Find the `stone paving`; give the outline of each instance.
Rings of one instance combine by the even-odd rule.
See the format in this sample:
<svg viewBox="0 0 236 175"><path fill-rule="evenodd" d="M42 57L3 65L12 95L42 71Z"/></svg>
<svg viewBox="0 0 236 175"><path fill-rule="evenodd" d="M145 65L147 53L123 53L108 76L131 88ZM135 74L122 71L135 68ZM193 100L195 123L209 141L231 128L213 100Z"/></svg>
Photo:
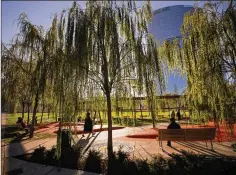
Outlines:
<svg viewBox="0 0 236 175"><path fill-rule="evenodd" d="M5 151L6 153L5 148L5 142L3 141L1 141L1 174L5 174ZM3 135L5 131L6 119L6 115L2 114L1 117L1 136Z"/></svg>
<svg viewBox="0 0 236 175"><path fill-rule="evenodd" d="M60 168L52 166L47 166L45 165L28 162L11 157L7 157L9 158L6 158L6 172L14 174L31 175L98 175L97 173L85 172L86 171L68 169L64 168Z"/></svg>
<svg viewBox="0 0 236 175"><path fill-rule="evenodd" d="M208 141L208 147L206 147L206 142L173 142L172 147L167 147L164 140L163 145L164 150L160 149L158 141L154 139L129 138L125 136L128 135L140 132L147 130L149 126L139 127L133 128L129 127L117 130L113 130L113 134L114 150L116 150L123 144L124 149L136 156L142 155L141 157L145 158L149 158L155 155L160 154L167 156L171 153L178 153L182 150L188 150L200 154L218 155L218 156L222 155L227 156L236 156L236 152L234 152L231 146L234 142L213 142L214 148L214 152L210 150L210 144ZM56 144L56 137L54 138L50 138L34 140L25 140L19 143L12 143L5 146L5 156L8 157L33 152L34 149L40 146L44 146L49 149ZM101 132L96 132L94 136L86 133L84 138L79 134L77 138L74 136L76 143L84 148L84 153L90 149L95 149L102 150L106 151L108 133L106 130Z"/></svg>
<svg viewBox="0 0 236 175"><path fill-rule="evenodd" d="M128 127L121 129L113 130L113 148L116 152L120 147L123 151L129 152L131 156L143 159L149 159L159 154L168 157L172 153L181 153L182 150L189 151L193 152L197 154L201 154L219 156L231 156L236 157L236 153L233 149L231 145L236 143L235 141L231 142L213 142L214 148L214 152L210 148L210 142L208 145L209 147L206 147L206 142L172 142L172 147L166 146L166 142L163 142L163 151L159 146L158 140L148 138L144 139L140 138L130 138L125 136L130 135L137 133L150 131L151 125L147 126L139 127ZM13 143L6 145L2 145L2 154L8 162L4 164L6 165L11 165L14 160L12 156L33 152L34 149L40 146L44 146L49 149L56 144L56 138L50 138L33 140L29 139L24 140L18 143ZM101 151L105 157L106 155L106 150L108 133L106 130L101 132L96 132L95 135L87 134L83 138L81 134L74 137L75 142L82 147L84 155L91 149L95 149ZM52 174L57 172L55 168L45 167L43 165L39 165L43 170L40 174L46 173ZM42 132L54 134L55 128L50 127L45 130L44 128L36 132ZM156 128L166 128L167 123L159 123ZM32 172L29 170L23 170L29 174ZM70 170L64 170L65 172L68 171L68 173L63 174L71 174ZM81 171L75 172L75 169L73 173L81 174ZM6 171L12 170L7 166ZM107 126L105 125L102 127L106 128ZM78 127L79 130L83 127ZM19 167L23 167L23 162L22 165ZM15 164L13 168L16 168ZM101 127L97 125L96 127ZM155 130L152 131L155 132Z"/></svg>
<svg viewBox="0 0 236 175"><path fill-rule="evenodd" d="M31 139L20 141L22 142L6 144L4 141L1 141L1 174L5 175L6 174L12 174L33 175L63 175L67 174L74 175L97 175L97 173L85 172L85 171L62 168L58 169L58 167L48 166L34 163L28 162L14 158L13 156L21 155L24 154L29 153L34 151L34 149L40 146L44 146L48 149L49 149L54 145L56 145L56 138L45 138L47 139L29 140ZM4 129L6 122L5 116L3 113L1 116L2 132L3 130L2 135L4 133ZM53 126L50 127L45 129L45 128L35 131L35 133L46 132L51 129L51 130L55 130L56 129L51 127Z"/></svg>

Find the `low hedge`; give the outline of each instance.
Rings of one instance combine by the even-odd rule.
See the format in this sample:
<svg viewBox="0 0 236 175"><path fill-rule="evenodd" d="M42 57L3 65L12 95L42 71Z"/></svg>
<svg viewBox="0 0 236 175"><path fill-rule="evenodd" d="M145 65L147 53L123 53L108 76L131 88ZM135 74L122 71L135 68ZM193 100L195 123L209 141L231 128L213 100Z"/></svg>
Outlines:
<svg viewBox="0 0 236 175"><path fill-rule="evenodd" d="M236 158L224 157L218 157L201 155L197 155L190 152L182 151L182 154L171 154L169 158L166 158L160 155L154 157L150 160L136 159L132 159L129 154L125 153L120 150L118 152L114 152L113 157L111 161L111 165L109 174L116 175L129 175L133 174L138 175L157 175L155 174L174 175L178 174L185 175L204 175L215 174L213 175L223 174L234 175L236 171ZM81 151L79 147L71 147L63 151L60 160L62 168L78 169L90 172L107 174L107 168L108 163L106 159L102 159L102 154L95 150L90 150L86 156L81 156ZM57 160L55 154L57 149L53 148L48 151L43 147L39 147L30 155L21 156L17 156L17 158L32 162L39 163L47 165L58 165L59 161Z"/></svg>

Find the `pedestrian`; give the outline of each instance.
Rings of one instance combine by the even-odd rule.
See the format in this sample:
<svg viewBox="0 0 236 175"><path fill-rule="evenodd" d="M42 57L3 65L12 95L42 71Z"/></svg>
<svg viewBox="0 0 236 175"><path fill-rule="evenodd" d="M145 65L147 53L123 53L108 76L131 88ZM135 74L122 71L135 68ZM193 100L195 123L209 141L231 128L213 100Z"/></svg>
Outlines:
<svg viewBox="0 0 236 175"><path fill-rule="evenodd" d="M81 117L79 117L77 121L78 121L79 124L81 121Z"/></svg>
<svg viewBox="0 0 236 175"><path fill-rule="evenodd" d="M175 113L176 112L172 111L171 116L171 118L174 118L175 117Z"/></svg>
<svg viewBox="0 0 236 175"><path fill-rule="evenodd" d="M91 113L87 112L84 125L84 132L88 132L91 133L93 129L92 118L91 120L90 114ZM84 134L81 136L84 137Z"/></svg>
<svg viewBox="0 0 236 175"><path fill-rule="evenodd" d="M178 110L176 116L177 114L178 121L181 120L180 110Z"/></svg>

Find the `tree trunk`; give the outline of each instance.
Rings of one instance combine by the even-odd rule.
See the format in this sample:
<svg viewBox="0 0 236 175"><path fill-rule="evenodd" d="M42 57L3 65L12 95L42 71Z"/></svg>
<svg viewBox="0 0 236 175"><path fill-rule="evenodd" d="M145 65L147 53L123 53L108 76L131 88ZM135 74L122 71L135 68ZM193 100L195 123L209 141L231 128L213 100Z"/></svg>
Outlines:
<svg viewBox="0 0 236 175"><path fill-rule="evenodd" d="M134 125L136 127L136 108L135 108L135 97L133 98L133 111L134 111ZM134 95L135 96L135 95Z"/></svg>
<svg viewBox="0 0 236 175"><path fill-rule="evenodd" d="M148 100L150 110L149 108L150 113L151 111L151 115L153 126L154 129L155 127L155 115L153 107L153 101L154 100L150 99L150 96Z"/></svg>
<svg viewBox="0 0 236 175"><path fill-rule="evenodd" d="M30 105L31 107L30 103L27 104L27 108L28 112L27 110L28 114L27 121L27 125L29 125L29 121L30 109Z"/></svg>
<svg viewBox="0 0 236 175"><path fill-rule="evenodd" d="M25 103L26 102L22 101L22 119L24 119L24 113Z"/></svg>
<svg viewBox="0 0 236 175"><path fill-rule="evenodd" d="M43 102L42 109L42 111L40 123L42 123L42 122L44 111L45 106Z"/></svg>
<svg viewBox="0 0 236 175"><path fill-rule="evenodd" d="M107 145L108 153L108 172L111 166L111 163L113 152L112 134L112 123L111 108L111 102L110 93L108 93L106 94L107 100L107 105L108 109L107 113L108 117L108 147Z"/></svg>
<svg viewBox="0 0 236 175"><path fill-rule="evenodd" d="M141 104L140 103L140 108L142 120L143 123L143 119L142 108Z"/></svg>
<svg viewBox="0 0 236 175"><path fill-rule="evenodd" d="M55 107L55 122L59 122L57 121L58 115L57 109L58 107L58 101ZM59 108L59 110L60 110L60 109Z"/></svg>
<svg viewBox="0 0 236 175"><path fill-rule="evenodd" d="M118 94L116 92L115 96L115 100L116 112L116 117L120 116L119 115L119 107L118 98Z"/></svg>
<svg viewBox="0 0 236 175"><path fill-rule="evenodd" d="M153 125L153 128L157 127L155 125L155 113L153 112L153 108L151 106L151 113Z"/></svg>
<svg viewBox="0 0 236 175"><path fill-rule="evenodd" d="M48 121L49 119L50 113L50 109L48 105Z"/></svg>
<svg viewBox="0 0 236 175"><path fill-rule="evenodd" d="M95 110L94 116L92 120L92 130L95 124L96 115L97 111Z"/></svg>
<svg viewBox="0 0 236 175"><path fill-rule="evenodd" d="M100 113L100 111L98 111L99 118L100 120L100 125L101 123L100 129L102 129L103 123Z"/></svg>
<svg viewBox="0 0 236 175"><path fill-rule="evenodd" d="M39 97L38 99L39 95L39 92L36 93L34 108L33 111L32 123L30 129L30 133L29 137L32 138L34 133L35 121L36 114L38 105Z"/></svg>

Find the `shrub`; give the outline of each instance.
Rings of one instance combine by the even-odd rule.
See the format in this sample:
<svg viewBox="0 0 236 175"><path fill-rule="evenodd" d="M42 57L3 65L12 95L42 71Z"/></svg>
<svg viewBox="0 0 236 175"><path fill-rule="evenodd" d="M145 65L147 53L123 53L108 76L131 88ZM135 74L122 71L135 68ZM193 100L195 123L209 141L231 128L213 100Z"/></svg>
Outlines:
<svg viewBox="0 0 236 175"><path fill-rule="evenodd" d="M115 153L116 157L115 157L119 162L123 164L127 162L129 157L129 154L123 151L122 150L122 146L121 146L118 151L119 152Z"/></svg>
<svg viewBox="0 0 236 175"><path fill-rule="evenodd" d="M165 174L165 173L168 169L168 163L167 159L160 155L159 156L155 156L150 163L150 169L152 174Z"/></svg>
<svg viewBox="0 0 236 175"><path fill-rule="evenodd" d="M30 161L36 163L43 163L45 159L45 147L41 147L41 145L38 149L37 147L32 154L31 158L30 156Z"/></svg>
<svg viewBox="0 0 236 175"><path fill-rule="evenodd" d="M95 150L89 150L88 156L85 158L84 162L84 166L83 170L85 171L97 173L102 173L102 164L101 155L102 157L101 153Z"/></svg>
<svg viewBox="0 0 236 175"><path fill-rule="evenodd" d="M184 175L188 174L195 175L201 174L205 175L212 174L216 175L225 174L233 175L236 171L236 159L227 157L228 158L221 157L219 158L212 156L197 155L190 152L182 151L182 154L171 154L169 159L162 156L157 156L151 159L150 161L137 159L131 159L128 153L122 151L122 147L121 146L118 152L114 152L113 157L111 161L110 174L115 175L151 175L157 174L174 175L178 174L180 175ZM82 162L81 152L79 147L70 147L62 151L61 162L61 167L65 168L78 169L82 169L86 171L97 173L104 173L107 168L108 163L101 158L102 156L100 152L94 150L90 150ZM45 150L45 147L36 148L30 157L26 155L17 156L17 158L33 162L38 163L49 165L58 165L58 161L55 157L56 148L55 147L48 151Z"/></svg>
<svg viewBox="0 0 236 175"><path fill-rule="evenodd" d="M117 153L116 152L113 154L113 158L112 160L110 170L111 168L110 174L114 175L123 174L121 175L130 174L138 174L139 172L135 161L130 159L128 153L121 151L122 147L121 146Z"/></svg>
<svg viewBox="0 0 236 175"><path fill-rule="evenodd" d="M136 165L138 170L138 174L143 175L150 175L151 174L149 166L147 160L143 160L137 159L136 161Z"/></svg>
<svg viewBox="0 0 236 175"><path fill-rule="evenodd" d="M45 164L55 166L57 165L57 160L55 156L56 150L56 149L54 146L52 149L46 152Z"/></svg>
<svg viewBox="0 0 236 175"><path fill-rule="evenodd" d="M75 146L73 147L69 147L63 150L61 156L61 166L65 168L77 169L78 167L79 161L81 154L80 148Z"/></svg>
<svg viewBox="0 0 236 175"><path fill-rule="evenodd" d="M119 117L113 117L112 120L113 124L123 124L121 122L121 118Z"/></svg>
<svg viewBox="0 0 236 175"><path fill-rule="evenodd" d="M70 148L71 144L71 132L69 130L63 129L61 132L61 140L62 138L61 143L61 147L62 151L65 149Z"/></svg>
<svg viewBox="0 0 236 175"><path fill-rule="evenodd" d="M126 174L126 169L125 164L126 164L128 160L128 156L129 156L128 154L122 151L121 150L122 147L120 147L119 151L117 153L115 152L114 151L113 158L111 161L110 173L115 175L118 174L116 175L121 174Z"/></svg>
<svg viewBox="0 0 236 175"><path fill-rule="evenodd" d="M128 162L127 160L126 167L127 174L136 174L134 175L139 174L139 172L135 162L133 160L129 160Z"/></svg>

